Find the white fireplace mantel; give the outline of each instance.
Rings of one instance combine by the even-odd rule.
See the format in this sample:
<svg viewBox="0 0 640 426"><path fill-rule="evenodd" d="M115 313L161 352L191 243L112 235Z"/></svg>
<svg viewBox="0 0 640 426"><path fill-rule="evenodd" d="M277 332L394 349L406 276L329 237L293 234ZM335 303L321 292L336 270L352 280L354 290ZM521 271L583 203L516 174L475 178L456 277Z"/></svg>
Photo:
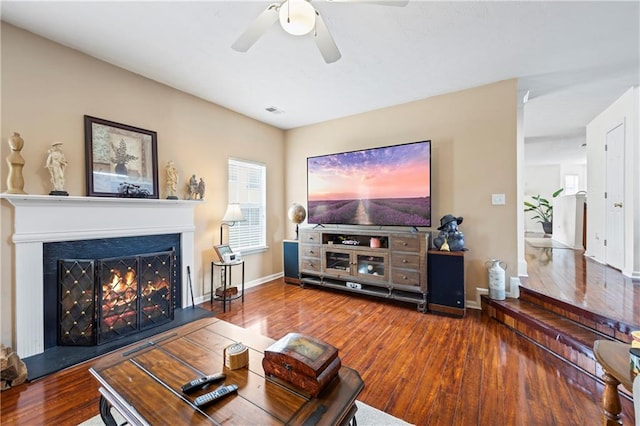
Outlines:
<svg viewBox="0 0 640 426"><path fill-rule="evenodd" d="M12 240L15 245L14 259L15 329L15 350L21 358L44 352L43 279L43 243L52 242L149 235L181 234L182 281L182 307L187 306L188 292L187 267L194 264L194 208L203 201L91 197L14 194L0 194L0 198L5 199L14 206L14 226Z"/></svg>

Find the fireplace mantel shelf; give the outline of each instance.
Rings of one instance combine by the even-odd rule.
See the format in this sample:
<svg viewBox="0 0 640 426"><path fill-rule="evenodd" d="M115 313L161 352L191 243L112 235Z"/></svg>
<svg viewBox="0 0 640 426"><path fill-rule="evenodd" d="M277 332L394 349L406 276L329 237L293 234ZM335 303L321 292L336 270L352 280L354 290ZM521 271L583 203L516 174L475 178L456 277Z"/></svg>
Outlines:
<svg viewBox="0 0 640 426"><path fill-rule="evenodd" d="M47 242L95 238L104 238L133 235L150 235L173 232L194 231L193 210L204 201L97 197L0 194L1 198L7 199L15 208L14 233L12 238L14 243L36 241Z"/></svg>
<svg viewBox="0 0 640 426"><path fill-rule="evenodd" d="M204 200L179 200L161 199L139 198L103 197L71 196L54 196L44 195L18 194L0 193L0 199L7 199L13 206L20 204L40 204L45 203L46 205L57 203L68 205L94 203L107 205L134 204L153 206L161 205L166 207L175 206L182 206L186 204L198 205L204 202Z"/></svg>

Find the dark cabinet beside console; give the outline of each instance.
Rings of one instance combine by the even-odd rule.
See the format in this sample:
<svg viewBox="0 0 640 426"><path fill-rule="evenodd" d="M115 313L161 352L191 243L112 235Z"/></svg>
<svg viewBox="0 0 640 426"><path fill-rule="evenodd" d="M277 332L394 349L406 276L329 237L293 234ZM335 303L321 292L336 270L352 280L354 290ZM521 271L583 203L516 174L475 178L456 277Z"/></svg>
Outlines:
<svg viewBox="0 0 640 426"><path fill-rule="evenodd" d="M283 243L284 271L284 282L292 284L300 284L299 274L298 253L298 240L285 240Z"/></svg>
<svg viewBox="0 0 640 426"><path fill-rule="evenodd" d="M428 310L431 312L461 317L465 315L465 291L464 268L464 252L448 252L433 250L428 250Z"/></svg>

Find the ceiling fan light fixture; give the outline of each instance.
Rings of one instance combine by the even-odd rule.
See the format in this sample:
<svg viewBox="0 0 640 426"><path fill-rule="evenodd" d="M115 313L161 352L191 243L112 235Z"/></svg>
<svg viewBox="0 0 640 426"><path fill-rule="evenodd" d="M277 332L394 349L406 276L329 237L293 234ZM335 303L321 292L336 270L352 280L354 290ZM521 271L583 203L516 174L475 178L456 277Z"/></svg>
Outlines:
<svg viewBox="0 0 640 426"><path fill-rule="evenodd" d="M306 0L286 0L280 5L279 16L279 20L282 27L287 33L294 35L305 35L312 31L315 26L315 21L316 15L315 10L311 4Z"/></svg>

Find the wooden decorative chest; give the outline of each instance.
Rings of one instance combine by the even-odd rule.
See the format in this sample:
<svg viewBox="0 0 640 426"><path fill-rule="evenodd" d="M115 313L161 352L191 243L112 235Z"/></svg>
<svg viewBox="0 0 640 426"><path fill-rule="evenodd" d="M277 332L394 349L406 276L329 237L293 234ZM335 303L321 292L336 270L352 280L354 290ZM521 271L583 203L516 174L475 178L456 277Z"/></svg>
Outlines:
<svg viewBox="0 0 640 426"><path fill-rule="evenodd" d="M262 362L266 377L273 380L295 388L303 394L315 397L338 375L341 364L337 349L331 345L312 337L296 333L290 333L264 350L264 357Z"/></svg>

